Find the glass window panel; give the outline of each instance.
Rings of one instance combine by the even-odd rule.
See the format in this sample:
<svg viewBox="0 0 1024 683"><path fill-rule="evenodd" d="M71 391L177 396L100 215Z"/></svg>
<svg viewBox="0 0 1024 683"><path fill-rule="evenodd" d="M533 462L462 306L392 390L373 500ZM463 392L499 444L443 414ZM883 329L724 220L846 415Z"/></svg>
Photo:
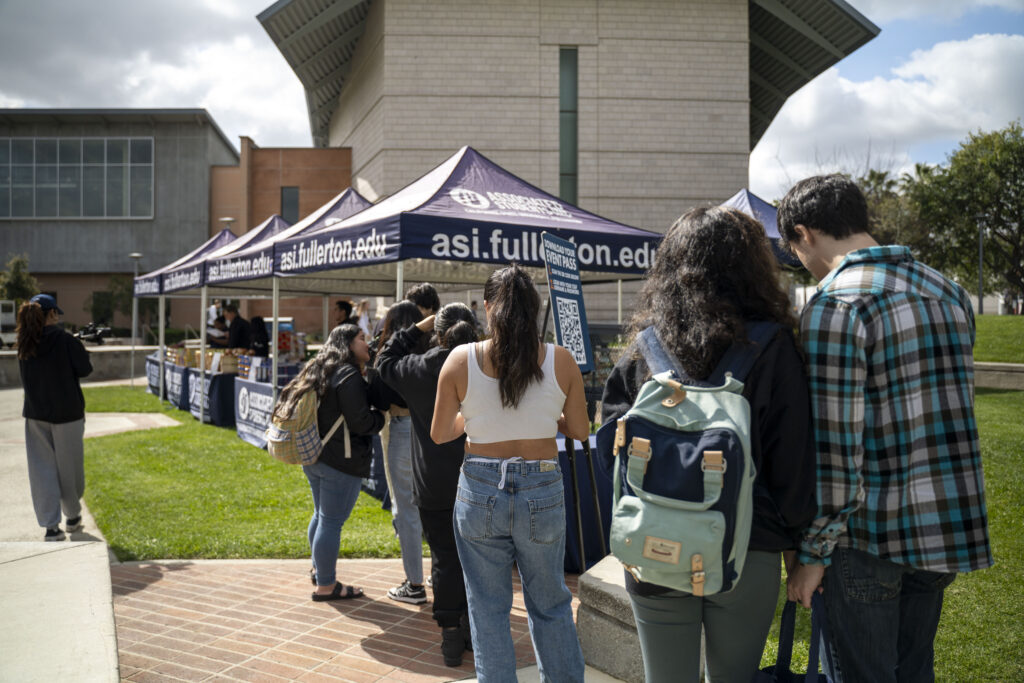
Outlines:
<svg viewBox="0 0 1024 683"><path fill-rule="evenodd" d="M83 206L82 215L90 217L104 216L104 168L100 166L85 166L83 170Z"/></svg>
<svg viewBox="0 0 1024 683"><path fill-rule="evenodd" d="M14 186L11 192L11 217L30 217L34 215L33 202L33 190L31 186L25 187L20 187Z"/></svg>
<svg viewBox="0 0 1024 683"><path fill-rule="evenodd" d="M57 165L39 165L35 167L35 182L37 187L44 186L51 187L55 187L57 183Z"/></svg>
<svg viewBox="0 0 1024 683"><path fill-rule="evenodd" d="M10 187L11 177L11 167L8 165L0 165L0 188Z"/></svg>
<svg viewBox="0 0 1024 683"><path fill-rule="evenodd" d="M7 187L0 187L0 217L10 217L11 201L10 189Z"/></svg>
<svg viewBox="0 0 1024 683"><path fill-rule="evenodd" d="M57 141L53 139L37 139L35 142L35 153L36 157L35 162L38 164L53 164L57 163Z"/></svg>
<svg viewBox="0 0 1024 683"><path fill-rule="evenodd" d="M71 164L78 165L81 161L81 139L62 139L59 143L59 163L62 165Z"/></svg>
<svg viewBox="0 0 1024 683"><path fill-rule="evenodd" d="M34 184L33 175L33 166L17 165L11 167L13 184L16 186L31 188Z"/></svg>
<svg viewBox="0 0 1024 683"><path fill-rule="evenodd" d="M12 163L30 164L34 163L34 147L32 139L12 139Z"/></svg>
<svg viewBox="0 0 1024 683"><path fill-rule="evenodd" d="M124 139L107 139L107 164L118 164L127 163L128 159L127 149L128 141Z"/></svg>
<svg viewBox="0 0 1024 683"><path fill-rule="evenodd" d="M131 164L151 164L153 160L152 140L146 139L136 139L130 141Z"/></svg>
<svg viewBox="0 0 1024 683"><path fill-rule="evenodd" d="M101 139L85 139L83 142L83 159L86 164L96 163L101 164L105 162L105 141Z"/></svg>
<svg viewBox="0 0 1024 683"><path fill-rule="evenodd" d="M559 85L560 111L576 111L578 104L578 53L576 48L561 48L560 53L560 81Z"/></svg>
<svg viewBox="0 0 1024 683"><path fill-rule="evenodd" d="M144 217L152 215L152 166L131 166L131 216L138 217Z"/></svg>
<svg viewBox="0 0 1024 683"><path fill-rule="evenodd" d="M572 204L577 204L577 176L573 175L561 175L560 180L559 197L564 200Z"/></svg>
<svg viewBox="0 0 1024 683"><path fill-rule="evenodd" d="M10 162L10 139L4 138L0 138L0 166L7 166Z"/></svg>
<svg viewBox="0 0 1024 683"><path fill-rule="evenodd" d="M292 224L298 221L299 207L299 187L281 187L281 207L280 216L285 220Z"/></svg>
<svg viewBox="0 0 1024 683"><path fill-rule="evenodd" d="M52 217L57 215L57 189L55 185L53 186L41 187L37 186L35 193L35 217Z"/></svg>
<svg viewBox="0 0 1024 683"><path fill-rule="evenodd" d="M120 166L108 165L106 176L106 217L121 217L129 215L129 204L128 185L126 175L127 166Z"/></svg>
<svg viewBox="0 0 1024 683"><path fill-rule="evenodd" d="M62 166L59 170L59 185L58 202L59 216L64 217L76 217L82 215L81 208L81 167L72 167Z"/></svg>

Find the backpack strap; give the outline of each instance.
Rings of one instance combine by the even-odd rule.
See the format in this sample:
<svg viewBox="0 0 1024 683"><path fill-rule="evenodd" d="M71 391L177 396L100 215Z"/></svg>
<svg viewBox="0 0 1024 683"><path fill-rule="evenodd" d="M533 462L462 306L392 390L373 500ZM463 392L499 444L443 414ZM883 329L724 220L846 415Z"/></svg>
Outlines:
<svg viewBox="0 0 1024 683"><path fill-rule="evenodd" d="M737 381L744 382L760 354L781 327L778 323L765 321L747 322L745 326L748 338L754 345L735 344L729 348L720 360L715 369L705 380L696 380L688 375L674 356L667 349L654 327L650 326L641 331L636 340L636 344L653 375L672 370L684 383L700 386L719 386L725 383L725 374L730 373Z"/></svg>

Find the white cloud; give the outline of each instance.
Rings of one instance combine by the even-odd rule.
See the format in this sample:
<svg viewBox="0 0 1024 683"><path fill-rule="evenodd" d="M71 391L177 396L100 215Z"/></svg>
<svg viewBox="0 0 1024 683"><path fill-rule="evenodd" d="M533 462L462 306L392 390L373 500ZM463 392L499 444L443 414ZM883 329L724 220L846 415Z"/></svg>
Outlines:
<svg viewBox="0 0 1024 683"><path fill-rule="evenodd" d="M927 50L915 51L907 62L893 70L891 78L878 77L857 83L841 77L837 68L829 69L789 99L750 156L751 189L768 199L781 197L792 182L813 174L832 171L862 171L866 164L898 173L912 169L914 162L936 162L942 159L911 159L911 149L916 146L945 144L950 151L971 131L999 129L1024 115L1024 36L1016 35L977 35L967 40L940 43Z"/></svg>
<svg viewBox="0 0 1024 683"><path fill-rule="evenodd" d="M104 0L101 13L91 4L38 0L8 3L0 0L0 63L10 68L0 69L0 107L118 108L125 107L207 108L232 142L246 134L262 146L309 146L311 142L302 86L255 17L272 0L177 0L173 3L154 3L131 0Z"/></svg>
<svg viewBox="0 0 1024 683"><path fill-rule="evenodd" d="M902 19L906 20L924 17L935 17L948 21L955 20L971 10L994 7L1017 12L1024 11L1024 0L853 0L852 4L856 9L876 23L884 23Z"/></svg>

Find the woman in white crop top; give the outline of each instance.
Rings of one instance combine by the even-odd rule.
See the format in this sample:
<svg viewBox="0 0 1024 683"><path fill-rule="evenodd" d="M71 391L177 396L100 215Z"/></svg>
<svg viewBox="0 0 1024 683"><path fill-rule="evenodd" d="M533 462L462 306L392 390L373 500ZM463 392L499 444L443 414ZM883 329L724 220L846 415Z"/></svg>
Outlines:
<svg viewBox="0 0 1024 683"><path fill-rule="evenodd" d="M431 431L432 440L442 444L467 433L466 456L460 476L454 514L457 547L464 572L477 677L483 683L515 681L516 660L510 629L513 563L518 567L524 590L529 626L542 681L582 682L584 665L571 610L571 594L564 582L565 515L562 478L557 459L556 432L575 439L589 438L589 427L582 376L570 353L560 346L540 344L537 320L541 303L529 274L515 263L492 274L484 288L484 300L491 340L454 349L441 370Z"/></svg>

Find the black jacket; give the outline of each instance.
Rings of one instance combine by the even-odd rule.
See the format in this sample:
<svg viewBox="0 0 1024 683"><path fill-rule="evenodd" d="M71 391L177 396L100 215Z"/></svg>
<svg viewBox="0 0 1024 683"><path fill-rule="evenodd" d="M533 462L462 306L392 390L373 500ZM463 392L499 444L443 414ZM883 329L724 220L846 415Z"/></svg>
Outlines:
<svg viewBox="0 0 1024 683"><path fill-rule="evenodd" d="M384 381L403 396L410 411L415 438L412 442L413 502L420 508L431 510L448 510L454 507L457 485L464 454L465 435L444 444L437 445L430 437L439 373L451 350L435 347L421 354L414 352L422 347L428 335L414 325L393 334L378 356L377 369Z"/></svg>
<svg viewBox="0 0 1024 683"><path fill-rule="evenodd" d="M325 437L339 416L343 414L350 434L351 457L345 458L344 428L340 427L326 444L318 460L344 473L363 478L369 476L373 454L372 439L383 427L385 416L370 403L367 385L356 367L346 363L331 379L329 388L321 400L317 413L318 427L321 438Z"/></svg>
<svg viewBox="0 0 1024 683"><path fill-rule="evenodd" d="M757 473L754 489L754 512L749 550L772 552L798 548L801 531L814 519L817 512L815 450L808 383L803 362L791 332L782 329L767 345L748 375L742 393L751 406L751 454ZM650 373L646 362L629 348L609 375L602 401L602 424L616 420L627 412ZM604 464L611 473L614 461L609 459ZM626 581L636 585L628 575Z"/></svg>
<svg viewBox="0 0 1024 683"><path fill-rule="evenodd" d="M85 403L79 382L80 378L88 376L92 371L89 355L80 341L56 325L44 326L42 337L35 356L26 360L19 360L19 367L24 393L23 417L58 424L72 422L85 417Z"/></svg>
<svg viewBox="0 0 1024 683"><path fill-rule="evenodd" d="M228 334L227 348L250 348L251 344L251 328L249 322L237 314L229 325Z"/></svg>

